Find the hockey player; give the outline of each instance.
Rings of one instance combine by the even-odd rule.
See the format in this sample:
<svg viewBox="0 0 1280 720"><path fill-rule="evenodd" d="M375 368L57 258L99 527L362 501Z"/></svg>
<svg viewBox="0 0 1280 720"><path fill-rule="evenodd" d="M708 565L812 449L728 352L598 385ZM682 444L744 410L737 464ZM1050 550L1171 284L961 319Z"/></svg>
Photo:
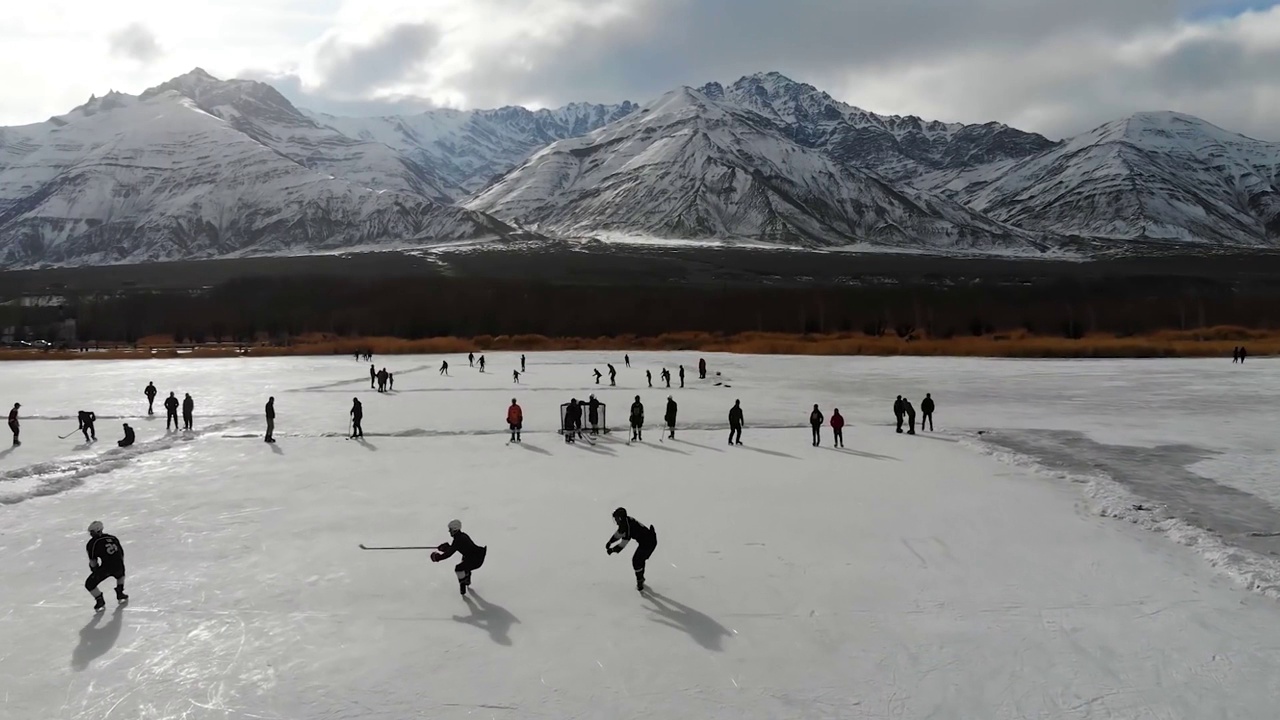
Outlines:
<svg viewBox="0 0 1280 720"><path fill-rule="evenodd" d="M468 355L469 367L474 367L475 362L474 364L475 358L474 353L469 353Z"/></svg>
<svg viewBox="0 0 1280 720"><path fill-rule="evenodd" d="M96 414L91 411L83 411L78 411L79 429L83 434L86 443L96 440L96 430L94 426L96 419Z"/></svg>
<svg viewBox="0 0 1280 720"><path fill-rule="evenodd" d="M904 409L907 415L909 427L907 434L915 435L916 413L914 406L904 397L903 402Z"/></svg>
<svg viewBox="0 0 1280 720"><path fill-rule="evenodd" d="M193 429L193 421L194 401L189 393L184 393L183 408L183 413L184 429L189 431Z"/></svg>
<svg viewBox="0 0 1280 720"><path fill-rule="evenodd" d="M927 422L929 431L934 431L932 415L935 409L935 404L930 393L926 393L926 397L921 401L921 410L922 414L920 423L921 431L924 431Z"/></svg>
<svg viewBox="0 0 1280 720"><path fill-rule="evenodd" d="M593 393L588 400L588 420L591 426L591 434L594 436L599 434L599 409L601 404Z"/></svg>
<svg viewBox="0 0 1280 720"><path fill-rule="evenodd" d="M21 445L20 436L20 423L18 417L18 412L21 406L20 403L15 403L8 416L8 426L13 436L12 445L17 446Z"/></svg>
<svg viewBox="0 0 1280 720"><path fill-rule="evenodd" d="M662 369L661 376L662 380L665 382L666 388L670 389L671 377L671 373L665 368Z"/></svg>
<svg viewBox="0 0 1280 720"><path fill-rule="evenodd" d="M642 428L644 421L644 408L639 395L637 395L630 409L630 424L632 432L631 437L631 441L642 441Z"/></svg>
<svg viewBox="0 0 1280 720"><path fill-rule="evenodd" d="M117 443L118 447L122 448L131 446L135 441L135 433L128 423L124 423L123 426L124 437Z"/></svg>
<svg viewBox="0 0 1280 720"><path fill-rule="evenodd" d="M833 431L833 446L843 448L843 441L842 430L845 424L845 422L837 407L830 418L830 425Z"/></svg>
<svg viewBox="0 0 1280 720"><path fill-rule="evenodd" d="M129 599L124 592L125 575L124 552L119 540L115 537L104 532L103 524L95 519L89 526L88 531L91 537L86 546L91 573L84 583L86 590L92 594L95 599L94 611L102 611L105 607L105 599L98 586L109 577L116 578L116 596L118 603L123 604Z"/></svg>
<svg viewBox="0 0 1280 720"><path fill-rule="evenodd" d="M817 404L815 404L809 418L813 436L813 446L817 448L820 444L820 431L824 419Z"/></svg>
<svg viewBox="0 0 1280 720"><path fill-rule="evenodd" d="M484 355L481 355L478 361L479 369L480 373L484 373L486 364L485 357Z"/></svg>
<svg viewBox="0 0 1280 720"><path fill-rule="evenodd" d="M455 566L455 573L459 582L460 594L466 595L467 588L471 583L471 575L472 571L481 567L487 554L487 546L477 546L467 534L461 531L461 520L454 519L449 522L448 530L453 542L439 544L437 552L431 553L431 561L439 562L452 556L456 552L462 556L462 561Z"/></svg>
<svg viewBox="0 0 1280 720"><path fill-rule="evenodd" d="M700 358L698 368L699 366L699 375L700 379L706 379L707 367L706 362L704 358Z"/></svg>
<svg viewBox="0 0 1280 720"><path fill-rule="evenodd" d="M517 400L513 398L507 412L507 420L511 433L511 442L521 442L521 433L523 418L522 408L518 405Z"/></svg>
<svg viewBox="0 0 1280 720"><path fill-rule="evenodd" d="M394 374L389 372L388 375L388 391L394 391Z"/></svg>
<svg viewBox="0 0 1280 720"><path fill-rule="evenodd" d="M448 376L448 365L447 361L443 361L439 371L439 375Z"/></svg>
<svg viewBox="0 0 1280 720"><path fill-rule="evenodd" d="M674 439L674 431L676 423L677 409L677 405L672 396L669 395L666 406L664 417L665 423L668 425L669 439Z"/></svg>
<svg viewBox="0 0 1280 720"><path fill-rule="evenodd" d="M517 370L513 370L513 383L517 384L519 383L519 379L520 371Z"/></svg>
<svg viewBox="0 0 1280 720"><path fill-rule="evenodd" d="M729 442L730 445L742 445L741 436L744 419L742 410L740 406L740 400L735 400L735 403L729 412L728 418L730 427Z"/></svg>
<svg viewBox="0 0 1280 720"><path fill-rule="evenodd" d="M652 525L646 527L633 518L629 516L625 508L619 507L613 513L613 518L617 526L617 530L606 544L607 554L620 553L630 540L634 539L638 545L632 559L632 565L635 572L637 591L645 590L645 564L656 548L656 532Z"/></svg>
<svg viewBox="0 0 1280 720"><path fill-rule="evenodd" d="M616 386L616 377L617 373L616 370L612 364L607 364L608 372L610 379L610 386Z"/></svg>
<svg viewBox="0 0 1280 720"><path fill-rule="evenodd" d="M164 406L166 410L166 431L168 431L172 424L172 429L176 430L180 428L177 411L179 406L179 402L173 391L164 402Z"/></svg>
<svg viewBox="0 0 1280 720"><path fill-rule="evenodd" d="M893 410L896 420L896 432L900 434L904 432L902 427L905 413L905 408L903 399L901 395L898 395L893 406Z"/></svg>
<svg viewBox="0 0 1280 720"><path fill-rule="evenodd" d="M646 370L646 377L647 383L649 388L652 388L652 375L650 370Z"/></svg>
<svg viewBox="0 0 1280 720"><path fill-rule="evenodd" d="M351 434L349 438L364 437L362 427L363 410L361 402L357 398L353 398L353 405L350 411L351 421Z"/></svg>
<svg viewBox="0 0 1280 720"><path fill-rule="evenodd" d="M593 373L595 381L595 384L599 384L602 377L601 372L597 369L593 369Z"/></svg>
<svg viewBox="0 0 1280 720"><path fill-rule="evenodd" d="M625 367L630 368L631 365L630 362L629 354L625 354L624 357L624 361Z"/></svg>
<svg viewBox="0 0 1280 720"><path fill-rule="evenodd" d="M521 365L520 372L526 372L526 358L523 353L521 356Z"/></svg>
<svg viewBox="0 0 1280 720"><path fill-rule="evenodd" d="M684 388L685 382L685 370L682 364L678 369L679 380L681 388Z"/></svg>
<svg viewBox="0 0 1280 720"><path fill-rule="evenodd" d="M154 413L153 406L155 398L158 392L153 382L149 382L144 392L148 402L148 415L153 415Z"/></svg>
<svg viewBox="0 0 1280 720"><path fill-rule="evenodd" d="M571 443L575 442L575 438L581 436L581 406L576 398L572 398L565 410L565 426L564 430L566 442Z"/></svg>
<svg viewBox="0 0 1280 720"><path fill-rule="evenodd" d="M275 420L274 397L270 396L265 406L265 413L266 429L264 441L268 443L274 443L275 441L273 436Z"/></svg>

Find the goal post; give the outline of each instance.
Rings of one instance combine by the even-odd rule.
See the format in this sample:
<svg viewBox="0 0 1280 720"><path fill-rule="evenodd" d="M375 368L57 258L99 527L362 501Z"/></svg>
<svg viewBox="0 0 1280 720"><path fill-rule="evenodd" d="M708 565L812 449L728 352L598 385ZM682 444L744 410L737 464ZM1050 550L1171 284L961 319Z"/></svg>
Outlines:
<svg viewBox="0 0 1280 720"><path fill-rule="evenodd" d="M578 401L581 408L581 431L588 433L597 434L610 432L607 420L606 404L602 402ZM560 416L559 431L562 435L568 430L566 426L568 411L570 404L566 402L560 405Z"/></svg>

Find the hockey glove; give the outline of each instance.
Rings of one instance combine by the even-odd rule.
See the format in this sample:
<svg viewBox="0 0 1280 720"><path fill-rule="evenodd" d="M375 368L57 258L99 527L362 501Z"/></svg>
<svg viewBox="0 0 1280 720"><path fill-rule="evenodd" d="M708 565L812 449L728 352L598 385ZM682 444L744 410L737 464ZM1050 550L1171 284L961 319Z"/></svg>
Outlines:
<svg viewBox="0 0 1280 720"><path fill-rule="evenodd" d="M432 552L430 557L433 562L440 562L443 558L442 554L438 552Z"/></svg>
<svg viewBox="0 0 1280 720"><path fill-rule="evenodd" d="M449 543L441 543L437 548L440 552L444 552L448 550L450 546Z"/></svg>

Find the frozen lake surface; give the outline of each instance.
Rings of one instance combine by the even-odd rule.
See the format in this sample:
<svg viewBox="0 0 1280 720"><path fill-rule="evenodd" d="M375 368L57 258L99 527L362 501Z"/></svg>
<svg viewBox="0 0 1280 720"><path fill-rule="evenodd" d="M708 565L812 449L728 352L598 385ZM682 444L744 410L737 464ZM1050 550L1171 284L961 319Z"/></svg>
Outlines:
<svg viewBox="0 0 1280 720"><path fill-rule="evenodd" d="M0 407L22 402L23 446L0 449L0 718L798 718L1269 718L1278 692L1280 453L1275 443L1280 362L1175 360L1065 362L927 358L804 358L707 355L712 378L696 380L696 353L633 353L629 370L618 353L532 353L519 386L511 382L519 355L492 353L484 375L451 355L451 378L437 374L441 357L375 357L396 375L395 393L371 392L367 366L347 357L0 364ZM123 540L131 605L109 609L96 617L83 587L85 526L95 518ZM450 562L433 565L424 551L362 552L369 545L436 545L454 516L490 552L468 598L459 597ZM659 532L646 595L636 593L628 559L603 552L619 504ZM606 404L611 433L594 444L565 445L555 433L560 403L595 392ZM148 419L142 390L147 382L196 400L194 432L166 433L162 411ZM890 406L898 393L918 403L928 390L938 400L937 434L894 434ZM845 414L847 451L811 447L805 422L813 404ZM626 445L625 409L638 392L647 406L645 443ZM525 443L508 446L502 420L512 396L525 407ZM643 371L686 365L686 389L646 388ZM365 442L344 440L352 396L365 403ZM680 404L677 440L657 441L667 394ZM728 408L742 399L745 447L726 446ZM79 409L97 412L99 443L86 445L74 430ZM276 396L276 445L261 442L266 396ZM593 384L591 369L617 366L618 388ZM135 447L116 449L122 421L138 429Z"/></svg>

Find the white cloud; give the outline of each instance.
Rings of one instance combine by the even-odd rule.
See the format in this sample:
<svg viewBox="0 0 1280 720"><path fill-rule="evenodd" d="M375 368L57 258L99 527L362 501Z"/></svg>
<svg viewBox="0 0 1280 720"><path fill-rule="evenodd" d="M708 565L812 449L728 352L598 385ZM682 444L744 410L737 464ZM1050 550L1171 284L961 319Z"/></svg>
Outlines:
<svg viewBox="0 0 1280 720"><path fill-rule="evenodd" d="M1280 7L1240 13L1238 0L860 0L222 0L90 2L24 4L13 23L0 23L0 76L17 80L0 88L0 123L42 119L112 88L133 92L199 65L223 76L253 68L255 76L273 78L285 94L316 109L366 113L414 110L429 106L555 105L571 101L646 100L683 83L692 85L775 69L870 110L970 122L994 120L1060 137L1139 110L1172 109L1198 115L1231 129L1280 141ZM147 67L113 53L101 29L144 22L167 50Z"/></svg>
<svg viewBox="0 0 1280 720"><path fill-rule="evenodd" d="M132 23L108 35L109 48L112 55L145 64L150 63L161 55L162 51L156 36L144 25L140 23Z"/></svg>

